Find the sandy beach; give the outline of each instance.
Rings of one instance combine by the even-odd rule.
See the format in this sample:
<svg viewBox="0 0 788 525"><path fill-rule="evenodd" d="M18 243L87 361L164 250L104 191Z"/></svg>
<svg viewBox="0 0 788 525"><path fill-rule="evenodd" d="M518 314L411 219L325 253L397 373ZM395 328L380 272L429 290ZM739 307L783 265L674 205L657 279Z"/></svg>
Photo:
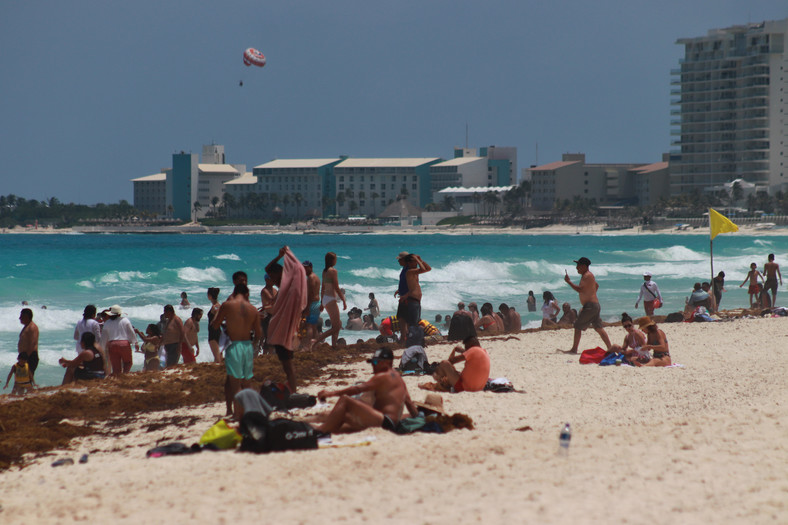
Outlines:
<svg viewBox="0 0 788 525"><path fill-rule="evenodd" d="M521 333L508 340L482 340L492 359L491 377L508 377L521 392L443 394L446 411L470 415L477 428L442 434L395 435L381 429L333 438L336 445L370 441L367 445L262 455L226 451L146 460L145 451L160 442L181 441L191 444L224 412L221 403L154 413L114 427L114 436L73 439L70 447L0 474L0 520L4 523L69 523L88 520L99 523L183 522L404 523L510 522L515 523L788 523L788 447L784 439L788 422L788 354L785 350L787 319L769 318L698 324L664 324L674 362L683 367L648 369L578 365L577 358L555 353L572 341L568 330ZM559 427L568 420L574 431L568 457L557 454ZM416 386L432 378L409 376L406 380L414 400L423 400L425 393ZM64 457L76 458L90 452L89 463L53 468L51 462ZM445 358L452 346L445 344L428 347L430 360ZM314 383L303 389L314 394L324 385L345 384L353 378ZM369 376L369 364L348 365L359 381ZM586 332L580 348L595 347L600 341L594 332ZM609 327L614 343L624 338L621 327ZM318 411L310 409L298 413L299 417Z"/></svg>

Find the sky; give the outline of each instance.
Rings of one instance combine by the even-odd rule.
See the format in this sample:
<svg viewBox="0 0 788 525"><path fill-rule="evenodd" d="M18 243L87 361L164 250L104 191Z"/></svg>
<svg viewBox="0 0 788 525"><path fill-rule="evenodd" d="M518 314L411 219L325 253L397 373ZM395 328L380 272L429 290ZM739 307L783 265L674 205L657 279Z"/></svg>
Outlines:
<svg viewBox="0 0 788 525"><path fill-rule="evenodd" d="M224 144L227 162L247 165L247 170L276 158L385 157L452 157L454 146L468 146L517 146L518 168L558 161L565 152L584 152L589 163L658 162L670 148L670 70L678 67L683 50L677 38L703 36L710 29L788 17L786 0L558 0L544 3L527 0L399 0L395 2L360 0L207 1L7 0L0 5L0 194L87 204L133 201L133 180L171 166L173 152L201 153L202 144ZM241 54L248 47L257 48L268 57L265 68L244 67Z"/></svg>

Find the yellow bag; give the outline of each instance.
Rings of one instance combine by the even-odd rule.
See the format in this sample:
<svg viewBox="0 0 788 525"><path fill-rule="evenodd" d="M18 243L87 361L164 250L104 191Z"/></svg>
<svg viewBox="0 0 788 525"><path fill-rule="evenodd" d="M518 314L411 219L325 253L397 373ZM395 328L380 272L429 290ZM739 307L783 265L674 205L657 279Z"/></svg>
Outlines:
<svg viewBox="0 0 788 525"><path fill-rule="evenodd" d="M202 445L211 444L215 445L218 449L230 449L234 448L241 442L242 438L240 434L235 429L229 428L225 420L221 419L205 432L200 439L199 443Z"/></svg>

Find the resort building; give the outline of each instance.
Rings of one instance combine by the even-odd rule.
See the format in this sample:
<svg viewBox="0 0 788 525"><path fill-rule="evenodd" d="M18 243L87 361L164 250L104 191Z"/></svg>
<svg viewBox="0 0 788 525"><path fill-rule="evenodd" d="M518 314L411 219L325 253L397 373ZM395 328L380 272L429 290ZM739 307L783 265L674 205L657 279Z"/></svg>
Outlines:
<svg viewBox="0 0 788 525"><path fill-rule="evenodd" d="M192 220L192 205L197 198L198 166L198 155L182 152L172 155L172 169L167 173L165 193L168 210L173 218L186 221Z"/></svg>
<svg viewBox="0 0 788 525"><path fill-rule="evenodd" d="M196 202L200 203L196 214L197 218L203 218L210 215L214 215L218 214L218 208L220 204L224 202L225 183L241 176L245 169L245 165L234 166L229 164L206 164L200 163L198 166L198 189Z"/></svg>
<svg viewBox="0 0 788 525"><path fill-rule="evenodd" d="M167 212L166 189L167 170L164 170L160 173L132 179L133 185L133 204L136 209L153 213L159 216L165 216Z"/></svg>
<svg viewBox="0 0 788 525"><path fill-rule="evenodd" d="M472 187L487 186L488 180L488 163L486 158L475 156L461 156L445 161L430 165L430 179L432 198L432 202L440 203L437 193L446 188L455 187Z"/></svg>
<svg viewBox="0 0 788 525"><path fill-rule="evenodd" d="M253 173L256 178L255 186L248 191L256 193L269 208L282 216L297 219L320 217L334 213L335 186L334 181L334 167L342 160L339 158L325 158L321 159L277 159L254 167Z"/></svg>
<svg viewBox="0 0 788 525"><path fill-rule="evenodd" d="M430 167L442 160L436 158L345 158L333 167L335 179L335 195L333 199L336 204L336 214L345 216L350 215L376 215L394 201L405 198L412 205L422 208L432 201Z"/></svg>
<svg viewBox="0 0 788 525"><path fill-rule="evenodd" d="M677 44L684 46L684 56L680 61L680 67L671 71L675 88L671 90L673 110L672 133L676 138L671 144L680 148L671 152L671 195L695 191L707 191L738 178L763 187L771 193L788 189L788 104L788 57L786 53L786 34L788 30L788 19L710 30L706 36L678 39Z"/></svg>
<svg viewBox="0 0 788 525"><path fill-rule="evenodd" d="M577 154L564 154L561 161L534 167L528 169L532 186L531 198L533 207L538 210L550 210L555 206L578 198L592 200L598 205L607 206L634 205L646 205L669 195L667 163L645 164L586 164L584 153Z"/></svg>

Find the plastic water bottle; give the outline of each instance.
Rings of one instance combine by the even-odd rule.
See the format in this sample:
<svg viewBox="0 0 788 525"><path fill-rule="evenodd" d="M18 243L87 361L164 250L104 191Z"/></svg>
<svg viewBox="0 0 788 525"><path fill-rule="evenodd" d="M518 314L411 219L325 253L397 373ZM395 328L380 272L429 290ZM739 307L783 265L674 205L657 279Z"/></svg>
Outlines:
<svg viewBox="0 0 788 525"><path fill-rule="evenodd" d="M559 454L562 455L567 455L571 439L571 428L569 423L566 423L563 427L560 433L559 438L559 445L560 443Z"/></svg>

